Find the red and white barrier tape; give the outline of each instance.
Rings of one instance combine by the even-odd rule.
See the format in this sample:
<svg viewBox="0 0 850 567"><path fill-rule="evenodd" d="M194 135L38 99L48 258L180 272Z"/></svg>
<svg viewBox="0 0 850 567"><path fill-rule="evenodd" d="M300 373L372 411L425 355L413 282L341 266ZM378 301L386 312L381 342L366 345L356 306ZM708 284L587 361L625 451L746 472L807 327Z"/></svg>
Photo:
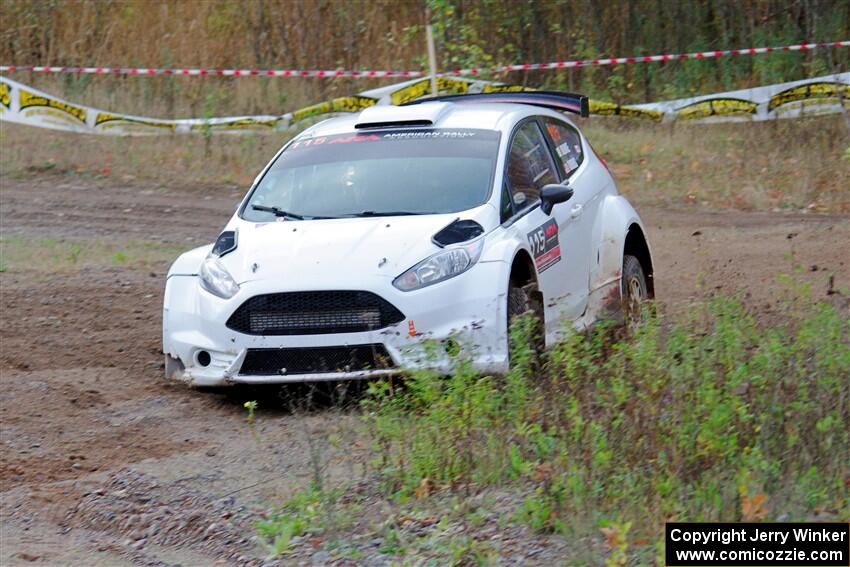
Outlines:
<svg viewBox="0 0 850 567"><path fill-rule="evenodd" d="M153 68L99 67L45 66L26 66L4 65L0 67L0 72L22 71L52 73L107 74L148 76L161 75L190 76L258 77L322 77L371 78L418 77L425 74L421 71L366 70L362 71L348 70L297 70L249 69L218 69L196 68L175 69Z"/></svg>
<svg viewBox="0 0 850 567"><path fill-rule="evenodd" d="M311 77L334 78L411 78L424 76L427 72L408 70L399 71L387 70L325 70L223 69L192 68L176 69L150 68L50 66L32 66L0 65L0 72L22 71L52 73L107 74L146 76L168 75L181 76L265 77ZM459 69L441 74L455 76L530 70L557 69L634 63L713 58L734 55L750 55L779 52L802 51L834 47L850 47L850 39L841 41L802 44L773 47L767 47L642 56L607 58L539 63L531 63L479 68Z"/></svg>
<svg viewBox="0 0 850 567"><path fill-rule="evenodd" d="M483 68L457 69L446 74L453 75L478 75L484 73L530 70L571 68L591 66L613 65L631 63L713 58L731 55L749 55L779 52L804 51L821 48L838 47L850 47L850 40L832 42L800 44L775 47L766 47L728 50L719 50L688 53L625 57L567 61L533 64L520 64Z"/></svg>

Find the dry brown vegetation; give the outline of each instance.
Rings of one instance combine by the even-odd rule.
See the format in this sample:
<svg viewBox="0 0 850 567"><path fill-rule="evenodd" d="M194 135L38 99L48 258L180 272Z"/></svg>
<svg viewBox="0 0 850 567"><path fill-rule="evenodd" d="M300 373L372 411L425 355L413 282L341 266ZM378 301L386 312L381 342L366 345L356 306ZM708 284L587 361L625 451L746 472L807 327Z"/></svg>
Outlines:
<svg viewBox="0 0 850 567"><path fill-rule="evenodd" d="M840 117L766 123L667 126L596 117L584 120L584 130L598 152L609 162L621 191L639 205L650 205L749 210L802 209L820 212L850 212L850 161L844 156L848 143L848 131ZM71 177L100 179L103 183L152 182L164 186L234 186L243 191L289 136L285 133L243 136L215 136L207 140L199 136L116 138L58 132L6 124L0 131L0 176L26 177L51 172Z"/></svg>
<svg viewBox="0 0 850 567"><path fill-rule="evenodd" d="M158 0L6 0L0 4L0 61L21 65L69 65L272 68L422 69L426 66L424 28L427 6L435 29L439 69L446 70L463 67L745 47L847 39L850 35L850 3L840 0L793 2L774 0L710 0L683 2L676 0L545 1L493 0L246 0L242 2L187 0L176 2ZM71 76L49 76L15 72L12 78L79 101L117 111L165 117L202 117L208 114L281 113L308 103L382 84L387 80ZM514 83L579 90L591 96L625 102L641 102L802 78L847 69L850 53L846 48L758 56L503 74L494 78Z"/></svg>

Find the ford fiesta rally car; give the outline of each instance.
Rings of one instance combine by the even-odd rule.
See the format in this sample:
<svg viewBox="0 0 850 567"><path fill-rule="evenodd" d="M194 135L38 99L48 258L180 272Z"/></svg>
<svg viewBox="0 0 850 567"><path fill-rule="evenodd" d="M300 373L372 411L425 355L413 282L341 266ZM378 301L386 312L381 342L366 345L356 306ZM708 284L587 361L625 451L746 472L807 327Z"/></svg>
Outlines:
<svg viewBox="0 0 850 567"><path fill-rule="evenodd" d="M587 114L587 98L563 93L492 93L443 97L401 106L372 106L358 114L330 119L311 127L286 144L264 168L215 243L186 252L175 261L167 275L163 314L163 343L167 375L199 386L370 378L421 366L449 370L450 352L428 346L442 343L465 349L476 367L485 372L505 372L509 362L508 320L530 310L541 318L547 345L572 327L581 329L610 314L635 318L641 302L653 295L653 266L641 218L616 188L610 172L577 127L561 111Z"/></svg>

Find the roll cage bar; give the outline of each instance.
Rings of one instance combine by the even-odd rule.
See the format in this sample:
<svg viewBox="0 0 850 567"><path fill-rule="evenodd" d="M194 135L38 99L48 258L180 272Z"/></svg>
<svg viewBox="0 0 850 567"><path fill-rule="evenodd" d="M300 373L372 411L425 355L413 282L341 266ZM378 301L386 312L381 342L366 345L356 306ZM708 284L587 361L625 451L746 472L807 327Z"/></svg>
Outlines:
<svg viewBox="0 0 850 567"><path fill-rule="evenodd" d="M499 92L451 95L442 95L414 100L400 105L407 106L434 101L460 103L508 103L525 104L574 113L584 117L589 117L589 106L588 97L578 94L553 91L528 91L510 92Z"/></svg>

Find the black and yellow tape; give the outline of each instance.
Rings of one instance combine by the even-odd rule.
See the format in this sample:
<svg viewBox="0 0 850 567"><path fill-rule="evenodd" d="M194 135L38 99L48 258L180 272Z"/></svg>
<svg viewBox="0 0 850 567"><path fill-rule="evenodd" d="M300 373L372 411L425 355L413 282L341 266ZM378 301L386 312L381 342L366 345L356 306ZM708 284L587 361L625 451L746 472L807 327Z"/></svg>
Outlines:
<svg viewBox="0 0 850 567"><path fill-rule="evenodd" d="M850 99L850 85L834 82L814 82L788 89L780 92L771 97L768 103L768 110L773 111L782 106L802 101L808 101L817 100L826 103L833 103L839 100L845 100Z"/></svg>
<svg viewBox="0 0 850 567"><path fill-rule="evenodd" d="M100 112L96 115L95 122L95 128L100 129L109 129L115 127L122 127L128 124L139 126L149 127L174 131L176 128L176 124L168 121L157 121L148 119L131 117L127 116L102 112Z"/></svg>
<svg viewBox="0 0 850 567"><path fill-rule="evenodd" d="M19 91L20 109L22 110L33 107L45 107L57 110L74 118L83 123L86 121L86 109L44 96L21 89Z"/></svg>
<svg viewBox="0 0 850 567"><path fill-rule="evenodd" d="M662 111L633 107L610 102L602 101L595 99L589 99L589 112L591 115L610 116L619 116L651 120L659 122L663 119L664 114Z"/></svg>
<svg viewBox="0 0 850 567"><path fill-rule="evenodd" d="M676 118L684 120L692 120L705 118L715 116L738 116L751 117L756 114L757 110L758 104L752 101L734 98L712 98L690 104L676 110Z"/></svg>
<svg viewBox="0 0 850 567"><path fill-rule="evenodd" d="M0 82L0 105L1 105L8 109L11 107L11 89L9 85L4 82Z"/></svg>
<svg viewBox="0 0 850 567"><path fill-rule="evenodd" d="M298 110L292 113L292 123L297 122L312 117L324 114L342 112L357 112L365 108L375 105L377 101L371 97L357 96L341 97L306 107Z"/></svg>

